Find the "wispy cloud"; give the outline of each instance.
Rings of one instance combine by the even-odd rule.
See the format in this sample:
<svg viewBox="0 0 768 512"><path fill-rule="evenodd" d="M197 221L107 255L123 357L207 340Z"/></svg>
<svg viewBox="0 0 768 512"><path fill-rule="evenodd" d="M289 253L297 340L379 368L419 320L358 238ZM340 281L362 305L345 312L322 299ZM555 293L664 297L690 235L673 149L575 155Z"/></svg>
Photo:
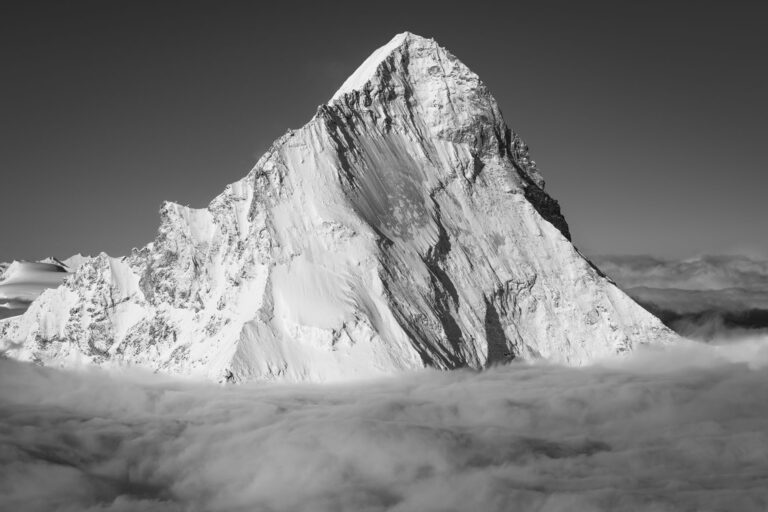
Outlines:
<svg viewBox="0 0 768 512"><path fill-rule="evenodd" d="M378 382L330 386L246 385L228 388L131 373L112 378L101 372L71 373L2 360L0 373L0 508L10 510L314 511L543 510L766 510L768 501L768 339L756 338L723 345L682 344L671 349L642 351L626 359L583 369L517 364L481 372L425 372Z"/></svg>

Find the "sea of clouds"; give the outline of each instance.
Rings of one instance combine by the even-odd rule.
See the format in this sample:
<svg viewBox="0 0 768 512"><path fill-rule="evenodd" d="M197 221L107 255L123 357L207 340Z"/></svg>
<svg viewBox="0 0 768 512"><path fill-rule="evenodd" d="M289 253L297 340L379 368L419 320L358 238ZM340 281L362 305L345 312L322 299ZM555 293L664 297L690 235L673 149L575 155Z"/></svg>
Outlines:
<svg viewBox="0 0 768 512"><path fill-rule="evenodd" d="M517 363L484 371L424 372L370 382L339 385L299 385L251 384L226 387L139 373L110 375L98 370L75 372L39 367L10 360L0 360L0 510L29 511L497 511L520 510L553 511L765 511L768 504L768 337L752 337L716 344L682 342L670 348L644 348L630 356L579 369L543 364Z"/></svg>

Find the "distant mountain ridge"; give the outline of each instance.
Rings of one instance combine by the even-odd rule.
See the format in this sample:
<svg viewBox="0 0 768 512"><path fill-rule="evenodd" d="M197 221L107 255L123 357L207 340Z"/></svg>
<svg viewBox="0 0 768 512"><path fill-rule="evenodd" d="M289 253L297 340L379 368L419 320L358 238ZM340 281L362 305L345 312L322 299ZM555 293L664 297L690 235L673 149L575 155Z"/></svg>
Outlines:
<svg viewBox="0 0 768 512"><path fill-rule="evenodd" d="M372 54L305 126L279 137L246 177L226 187L205 209L194 209L171 203L163 204L158 237L151 243L120 260L103 254L86 260L60 287L44 291L23 316L0 322L0 347L6 355L45 364L133 364L171 373L205 375L220 382L253 379L332 380L375 376L419 368L480 368L518 358L542 358L577 365L646 344L675 340L673 333L600 274L571 244L569 229L557 202L544 191L544 182L522 139L506 126L497 103L477 76L435 41L404 32Z"/></svg>

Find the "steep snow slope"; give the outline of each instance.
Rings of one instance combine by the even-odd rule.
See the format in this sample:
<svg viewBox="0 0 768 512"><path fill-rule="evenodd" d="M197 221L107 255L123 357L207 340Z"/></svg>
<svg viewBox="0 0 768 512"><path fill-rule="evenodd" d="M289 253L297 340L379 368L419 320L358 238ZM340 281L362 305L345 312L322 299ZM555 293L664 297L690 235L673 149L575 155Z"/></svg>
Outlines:
<svg viewBox="0 0 768 512"><path fill-rule="evenodd" d="M156 241L120 260L103 255L86 261L62 287L44 292L23 317L0 324L4 352L14 357L42 362L83 361L105 364L128 362L164 371L205 375L218 380L272 379L327 380L377 375L421 367L481 367L519 357L541 357L576 365L644 343L673 339L671 332L614 286L574 249L558 204L543 191L544 183L522 140L506 127L496 102L476 75L433 41L405 32L374 53L304 127L278 139L245 178L229 186L203 210L167 203L161 209L161 224Z"/></svg>

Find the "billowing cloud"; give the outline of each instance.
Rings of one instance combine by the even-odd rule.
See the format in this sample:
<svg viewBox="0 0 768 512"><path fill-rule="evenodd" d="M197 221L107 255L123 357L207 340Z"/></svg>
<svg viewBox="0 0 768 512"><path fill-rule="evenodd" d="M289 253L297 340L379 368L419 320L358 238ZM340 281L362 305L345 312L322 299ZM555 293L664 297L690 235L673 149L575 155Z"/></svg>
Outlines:
<svg viewBox="0 0 768 512"><path fill-rule="evenodd" d="M66 372L0 359L0 510L130 511L407 511L528 510L551 511L590 510L767 510L768 498L768 338L757 338L721 345L682 343L674 348L642 350L625 359L579 370L549 365L514 364L481 372L424 372L380 381L339 385L245 385L225 387L138 374L110 376L102 372Z"/></svg>

